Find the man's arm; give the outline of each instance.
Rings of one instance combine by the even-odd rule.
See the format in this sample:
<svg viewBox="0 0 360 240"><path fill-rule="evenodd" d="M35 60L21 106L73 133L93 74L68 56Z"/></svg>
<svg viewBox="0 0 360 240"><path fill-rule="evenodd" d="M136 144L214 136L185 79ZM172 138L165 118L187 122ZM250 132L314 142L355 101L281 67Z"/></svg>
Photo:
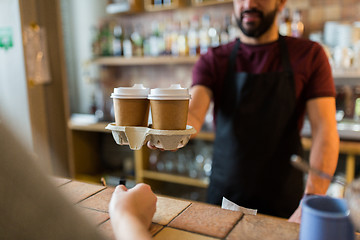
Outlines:
<svg viewBox="0 0 360 240"><path fill-rule="evenodd" d="M335 116L336 111L335 102L335 98L331 97L324 97L313 99L308 101L306 106L311 127L312 137L312 145L310 153L310 163L311 167L318 169L331 175L333 175L336 169L339 151L339 139ZM305 191L306 194L317 194L322 195L326 194L330 181L310 173L307 180ZM301 215L301 208L300 206L290 218L289 221L300 223Z"/></svg>
<svg viewBox="0 0 360 240"><path fill-rule="evenodd" d="M309 119L311 125L312 139L312 145L310 153L310 163L311 167L321 170L332 176L336 170L339 151L339 139L335 117L336 111L335 102L335 98L331 97L325 97L323 98L319 98L308 101L307 108ZM305 193L316 194L326 194L330 181L310 173L306 184Z"/></svg>
<svg viewBox="0 0 360 240"><path fill-rule="evenodd" d="M191 98L189 106L189 108L187 124L192 126L196 129L197 133L199 133L203 124L204 120L212 98L212 93L210 89L202 85L194 85L190 90ZM196 134L195 133L192 137L196 136Z"/></svg>

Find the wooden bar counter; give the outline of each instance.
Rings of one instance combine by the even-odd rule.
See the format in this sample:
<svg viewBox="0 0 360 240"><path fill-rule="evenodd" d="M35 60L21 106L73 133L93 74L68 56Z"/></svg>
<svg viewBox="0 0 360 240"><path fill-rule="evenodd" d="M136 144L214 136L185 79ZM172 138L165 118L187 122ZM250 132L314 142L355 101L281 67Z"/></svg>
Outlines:
<svg viewBox="0 0 360 240"><path fill-rule="evenodd" d="M212 239L243 239L250 240L261 239L287 240L298 239L299 228L299 224L294 223L290 223L283 219L271 217L259 214L257 216L245 215L240 212L225 210L213 205L202 203L176 199L162 196L158 196L157 208L150 231L155 240L184 239L190 240L197 239L203 240ZM108 205L114 190L114 187L105 187L101 185L92 184L61 178L54 177L52 180L60 190L90 222L97 226L102 233L110 239L115 239L109 217L108 210Z"/></svg>

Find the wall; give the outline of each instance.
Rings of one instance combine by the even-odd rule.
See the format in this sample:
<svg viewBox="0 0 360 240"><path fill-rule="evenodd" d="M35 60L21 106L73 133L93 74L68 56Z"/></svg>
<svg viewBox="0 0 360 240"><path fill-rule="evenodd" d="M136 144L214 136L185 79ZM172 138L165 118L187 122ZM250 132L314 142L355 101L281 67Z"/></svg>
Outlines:
<svg viewBox="0 0 360 240"><path fill-rule="evenodd" d="M91 96L95 86L90 79L86 77L88 69L94 70L89 63L92 57L91 42L93 37L92 30L93 27L99 25L99 19L105 17L106 0L60 0L61 4L62 24L66 54L66 61L69 90L71 112L88 113L90 108Z"/></svg>
<svg viewBox="0 0 360 240"><path fill-rule="evenodd" d="M21 29L21 25L18 1L10 0L2 0L0 3L0 28L7 27L11 27L13 34L13 47L7 50L0 48L0 123L8 125L10 129L19 139L28 150L33 150L31 129L29 113L27 88L26 83L24 60L23 53Z"/></svg>

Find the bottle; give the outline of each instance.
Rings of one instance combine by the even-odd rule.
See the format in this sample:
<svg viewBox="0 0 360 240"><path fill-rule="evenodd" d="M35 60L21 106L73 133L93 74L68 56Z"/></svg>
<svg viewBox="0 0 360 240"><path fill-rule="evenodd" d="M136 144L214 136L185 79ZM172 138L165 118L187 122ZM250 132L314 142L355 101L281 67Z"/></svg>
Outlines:
<svg viewBox="0 0 360 240"><path fill-rule="evenodd" d="M189 56L196 56L199 52L199 45L198 26L198 17L196 16L194 16L190 24L190 27L187 36L188 40Z"/></svg>
<svg viewBox="0 0 360 240"><path fill-rule="evenodd" d="M179 54L179 50L177 38L178 38L180 27L179 28L180 24L178 22L174 22L172 25L171 38L171 54L174 56L178 56Z"/></svg>
<svg viewBox="0 0 360 240"><path fill-rule="evenodd" d="M220 44L223 45L228 43L229 41L229 33L228 31L230 23L231 25L231 20L230 16L226 15L223 27L221 28L220 37Z"/></svg>
<svg viewBox="0 0 360 240"><path fill-rule="evenodd" d="M188 25L186 21L181 21L181 25L179 34L177 40L178 42L179 56L186 56L189 54L188 43L187 35L188 27L187 27Z"/></svg>
<svg viewBox="0 0 360 240"><path fill-rule="evenodd" d="M161 6L162 4L162 0L153 0L153 5L156 6Z"/></svg>
<svg viewBox="0 0 360 240"><path fill-rule="evenodd" d="M161 54L166 55L171 55L172 37L172 28L171 30L172 25L171 21L167 21L168 24L166 24L165 29L163 33L164 45L164 52Z"/></svg>
<svg viewBox="0 0 360 240"><path fill-rule="evenodd" d="M113 40L112 44L113 54L115 56L121 56L122 54L122 27L120 25L116 25L113 30Z"/></svg>
<svg viewBox="0 0 360 240"><path fill-rule="evenodd" d="M291 27L290 10L287 8L285 8L282 13L282 14L280 18L279 29L279 33L284 36L291 36Z"/></svg>
<svg viewBox="0 0 360 240"><path fill-rule="evenodd" d="M200 50L200 54L203 54L207 52L208 48L210 45L210 38L208 32L209 32L210 22L210 16L206 14L205 13L202 17L201 25L202 25L200 30L199 31L199 40Z"/></svg>
<svg viewBox="0 0 360 240"><path fill-rule="evenodd" d="M210 27L208 31L208 34L210 38L210 46L212 47L216 47L220 45L220 34L219 36L220 30L220 25L219 24L215 22L214 25L215 26Z"/></svg>
<svg viewBox="0 0 360 240"><path fill-rule="evenodd" d="M304 32L304 25L301 18L302 18L301 12L300 10L296 10L294 13L293 18L291 25L291 35L294 37L302 37Z"/></svg>
<svg viewBox="0 0 360 240"><path fill-rule="evenodd" d="M92 33L93 37L92 42L92 53L93 57L96 57L101 56L101 37L100 30L96 27L92 27Z"/></svg>
<svg viewBox="0 0 360 240"><path fill-rule="evenodd" d="M133 56L143 56L143 38L140 33L141 31L141 27L142 26L138 25L134 27L134 30L132 34L131 35L131 41L133 45Z"/></svg>
<svg viewBox="0 0 360 240"><path fill-rule="evenodd" d="M163 5L166 6L171 6L172 4L172 0L163 0Z"/></svg>
<svg viewBox="0 0 360 240"><path fill-rule="evenodd" d="M123 53L124 57L132 57L133 55L133 45L131 41L131 39L129 33L131 31L127 30L124 35L123 46Z"/></svg>
<svg viewBox="0 0 360 240"><path fill-rule="evenodd" d="M103 24L100 31L101 31L100 36L100 41L101 55L104 56L108 56L112 55L112 35L110 32L110 27L108 23L104 24Z"/></svg>
<svg viewBox="0 0 360 240"><path fill-rule="evenodd" d="M159 56L160 54L159 44L158 42L160 37L159 26L158 22L157 21L153 21L151 24L151 28L152 30L150 38L149 36L150 54L152 56Z"/></svg>

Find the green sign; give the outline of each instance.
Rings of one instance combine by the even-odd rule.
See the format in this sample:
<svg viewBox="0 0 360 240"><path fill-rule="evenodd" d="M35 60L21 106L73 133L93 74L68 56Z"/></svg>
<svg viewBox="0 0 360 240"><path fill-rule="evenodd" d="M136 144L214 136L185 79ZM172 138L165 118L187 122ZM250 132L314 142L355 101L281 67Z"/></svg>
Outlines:
<svg viewBox="0 0 360 240"><path fill-rule="evenodd" d="M7 50L12 47L13 47L13 40L12 29L9 27L3 27L1 28L0 29L0 48L5 48L3 49Z"/></svg>

